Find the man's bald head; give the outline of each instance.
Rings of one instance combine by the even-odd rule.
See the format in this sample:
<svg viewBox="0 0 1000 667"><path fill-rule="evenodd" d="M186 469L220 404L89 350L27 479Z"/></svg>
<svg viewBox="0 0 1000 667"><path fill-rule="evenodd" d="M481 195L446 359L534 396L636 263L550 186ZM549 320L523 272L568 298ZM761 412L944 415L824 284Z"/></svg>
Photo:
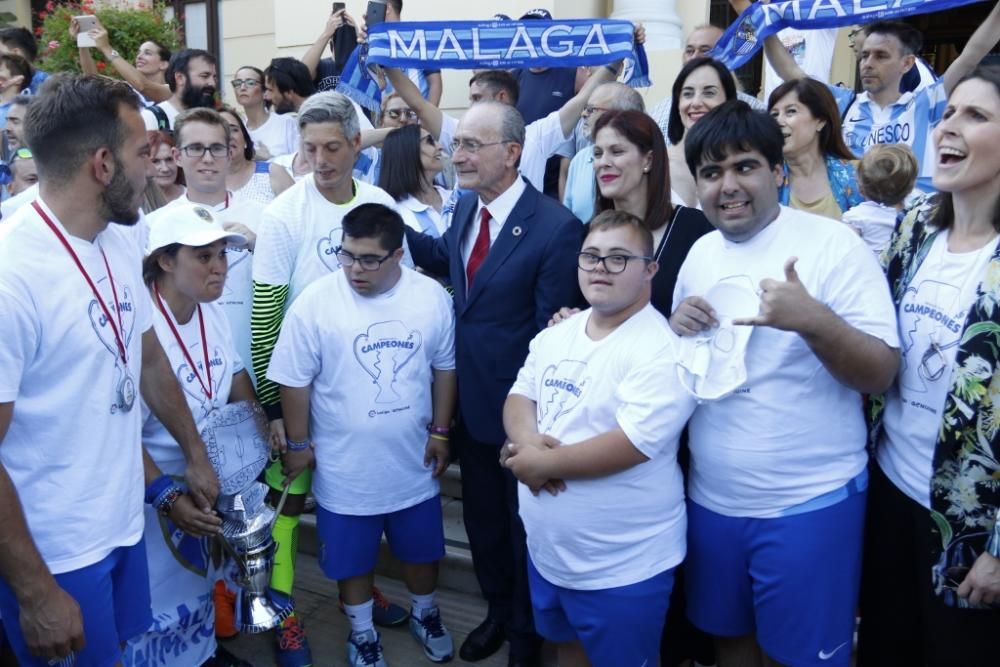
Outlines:
<svg viewBox="0 0 1000 667"><path fill-rule="evenodd" d="M693 58L707 56L724 33L723 29L717 26L710 24L704 24L695 27L688 36L686 42L684 51L682 55L682 61L685 64Z"/></svg>

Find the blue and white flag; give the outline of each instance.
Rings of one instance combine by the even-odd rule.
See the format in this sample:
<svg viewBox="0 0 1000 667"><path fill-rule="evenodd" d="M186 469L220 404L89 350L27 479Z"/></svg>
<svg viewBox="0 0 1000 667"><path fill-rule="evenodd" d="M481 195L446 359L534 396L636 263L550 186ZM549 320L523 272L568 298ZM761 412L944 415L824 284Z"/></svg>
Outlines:
<svg viewBox="0 0 1000 667"><path fill-rule="evenodd" d="M816 29L869 23L878 20L890 20L912 15L941 11L981 1L976 0L774 0L768 4L754 3L729 27L709 55L718 60L730 69L735 69L746 63L763 44L764 39L785 28Z"/></svg>
<svg viewBox="0 0 1000 667"><path fill-rule="evenodd" d="M535 20L521 21L395 22L378 24L368 31L368 44L357 48L345 66L337 90L349 96L365 108L377 110L381 95L378 87L366 66L375 64L398 68L511 69L534 67L571 67L604 65L625 59L623 81L633 87L649 87L648 64L642 45L634 44L632 23L619 20L582 19L558 21Z"/></svg>

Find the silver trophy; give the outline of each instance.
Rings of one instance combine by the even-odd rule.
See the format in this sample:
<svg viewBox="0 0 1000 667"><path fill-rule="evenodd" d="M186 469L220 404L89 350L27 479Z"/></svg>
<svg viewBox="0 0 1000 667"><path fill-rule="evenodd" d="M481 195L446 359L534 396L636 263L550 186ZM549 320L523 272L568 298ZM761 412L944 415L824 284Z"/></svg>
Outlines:
<svg viewBox="0 0 1000 667"><path fill-rule="evenodd" d="M267 434L267 420L261 407L254 401L241 401L228 404L212 412L201 434L211 462L218 476L220 487L216 508L223 520L222 543L237 565L235 582L239 588L236 600L236 625L241 632L251 634L266 632L276 627L293 612L292 597L269 587L277 545L272 538L272 527L278 512L265 502L269 487L256 480L267 464L270 450Z"/></svg>

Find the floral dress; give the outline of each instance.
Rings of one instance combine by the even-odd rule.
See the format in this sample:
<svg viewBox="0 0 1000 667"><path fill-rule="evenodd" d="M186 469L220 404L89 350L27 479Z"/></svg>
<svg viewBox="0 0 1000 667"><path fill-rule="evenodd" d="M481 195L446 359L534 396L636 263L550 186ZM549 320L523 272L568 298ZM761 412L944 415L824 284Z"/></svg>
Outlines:
<svg viewBox="0 0 1000 667"><path fill-rule="evenodd" d="M979 555L994 545L989 544L1000 502L1000 249L999 245L990 260L976 292L976 301L967 315L953 367L934 454L931 484L931 515L934 533L937 537L932 555L934 592L949 606L969 606L966 600L958 598L949 582L957 577L952 572L969 569ZM940 230L931 224L939 204L938 195L927 195L917 200L904 215L881 257L897 308ZM870 444L874 447L880 440L884 397L872 397L872 426Z"/></svg>
<svg viewBox="0 0 1000 667"><path fill-rule="evenodd" d="M858 189L856 168L858 160L847 160L831 156L826 156L827 175L834 198L843 213L865 200ZM790 173L787 163L783 163L784 179L779 191L779 200L782 205L789 205L791 194Z"/></svg>

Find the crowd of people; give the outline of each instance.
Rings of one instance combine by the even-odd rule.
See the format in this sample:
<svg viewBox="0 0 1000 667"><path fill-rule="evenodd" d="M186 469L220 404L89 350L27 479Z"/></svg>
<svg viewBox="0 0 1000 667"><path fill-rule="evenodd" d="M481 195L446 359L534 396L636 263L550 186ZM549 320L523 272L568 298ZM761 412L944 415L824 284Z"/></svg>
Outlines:
<svg viewBox="0 0 1000 667"><path fill-rule="evenodd" d="M945 73L915 77L922 35L905 22L877 21L856 30L859 93L809 77L776 36L765 39L766 57L782 81L764 100L745 93L712 51L725 27L699 25L688 35L671 95L647 113L642 95L620 81L623 62L591 67L475 70L469 81L469 109L458 119L440 110L441 70L381 68L379 112L369 113L337 86L365 26L337 7L306 54L236 67L231 84L237 107L221 105L217 58L203 49L168 50L151 40L123 58L100 23L88 33L121 80L99 77L89 48L80 48L81 75L39 72L30 31L0 29L0 118L6 187L0 221L0 643L21 666L248 666L218 642L238 635L237 580L223 543L218 459L245 455L207 446L214 419L237 402L266 415L257 434L273 454L260 475L275 513L272 594L292 597L300 516L315 504L320 568L336 585L350 627L345 656L352 667L389 665L378 628L405 624L430 662L484 660L509 643L508 666L540 665L543 640L554 643L560 666L996 665L1000 594L1000 67L980 64L1000 39L1000 3L996 3ZM439 478L456 459L460 465L464 523L487 614L456 649L435 595L445 550ZM303 621L293 609L275 629L276 661L283 667L329 663L311 652ZM409 601L387 600L373 581L383 537L401 564ZM387 0L386 22L402 21L402 0ZM547 10L532 10L520 20L550 20Z"/></svg>

